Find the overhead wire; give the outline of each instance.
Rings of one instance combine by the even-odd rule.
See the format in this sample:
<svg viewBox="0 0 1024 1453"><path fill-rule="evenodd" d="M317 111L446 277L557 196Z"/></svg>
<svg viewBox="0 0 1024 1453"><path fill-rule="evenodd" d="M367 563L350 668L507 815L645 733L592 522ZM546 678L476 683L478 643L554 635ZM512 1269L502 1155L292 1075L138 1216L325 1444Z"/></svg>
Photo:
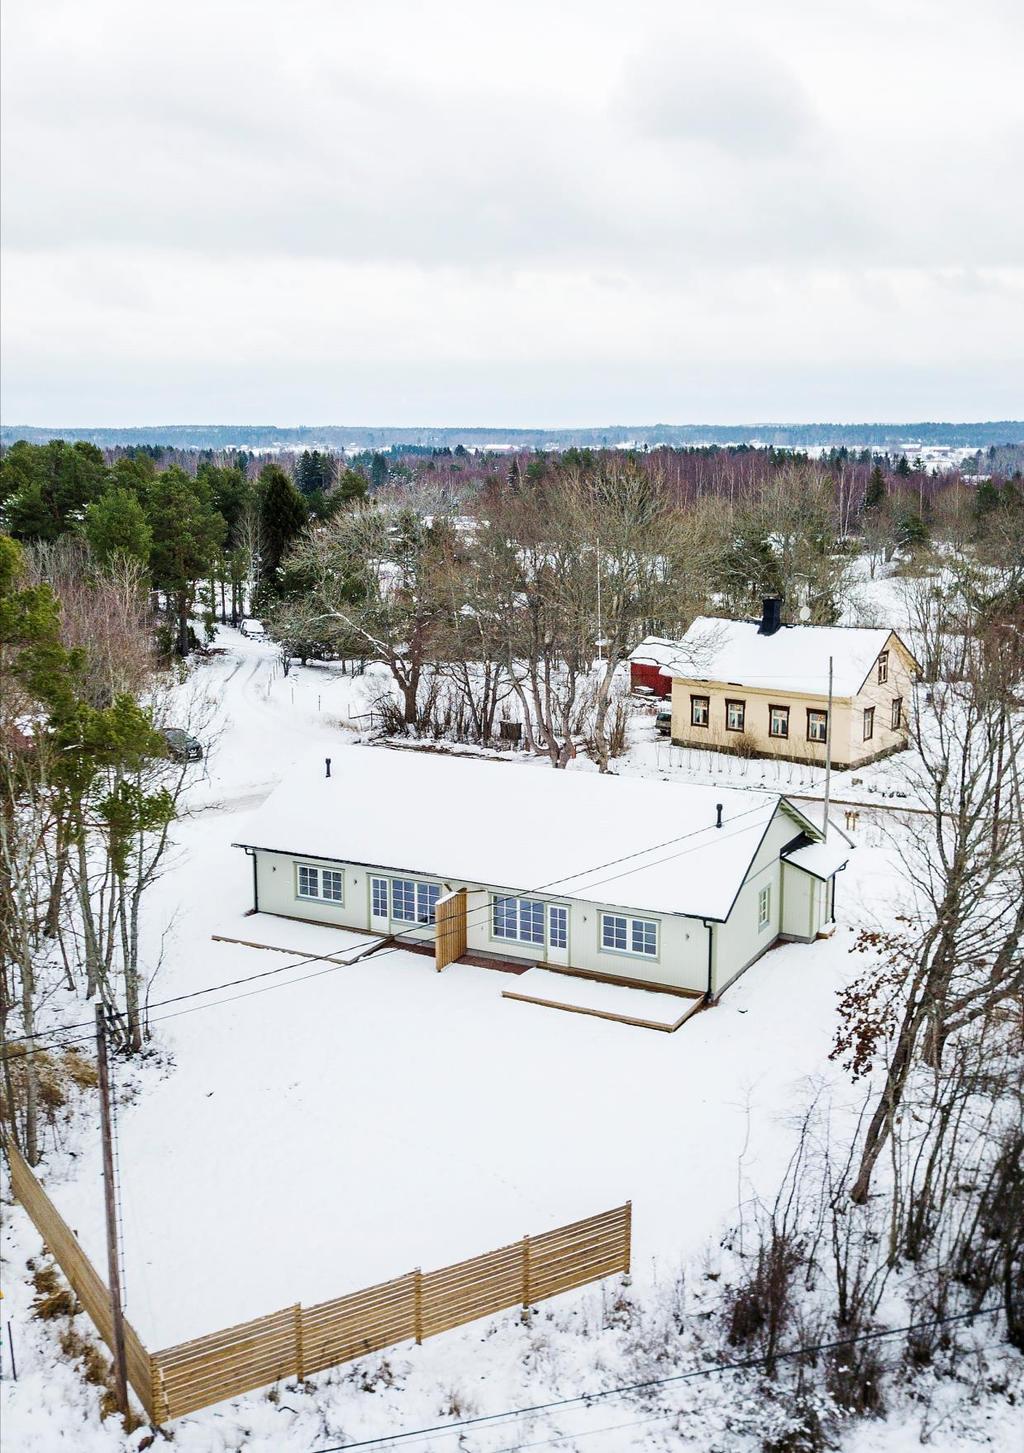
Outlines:
<svg viewBox="0 0 1024 1453"><path fill-rule="evenodd" d="M715 830L713 826L701 827L593 866L574 875L550 880L519 892L520 897L555 889L561 884L585 879L572 890L574 894L584 889L594 888L628 875L632 868L598 879L591 879L590 875L650 854ZM145 1019L150 1026L178 1016L178 1013L152 1016L149 1011L279 975L311 963L324 961L325 954L312 954L283 965L158 1001L147 1006ZM378 950L370 946L356 958L331 960L328 966L314 974L282 981L266 988L286 987L353 965L362 958L373 957L376 962L404 949L399 940L415 938L422 942L423 929L430 925L417 923L390 936ZM34 1042L72 1033L77 1029L89 1028L88 1020L78 1023L41 1030L30 1036L7 1037L7 1044ZM721 837L728 838L736 835L735 822L764 811L764 803L735 814L721 831ZM84 1035L78 1039L62 1040L54 1048L65 1049L90 1041L93 1035ZM694 848L685 848L648 865L657 866L685 855ZM468 910L465 918L491 912L492 905L488 902ZM243 994L212 1002L211 1007L251 996Z"/></svg>
<svg viewBox="0 0 1024 1453"><path fill-rule="evenodd" d="M459 1420L315 1449L310 1453L353 1453L358 1450L408 1442L423 1437L453 1434L467 1428L499 1424L510 1419L532 1416L582 1404L589 1405L612 1398L665 1386L676 1385L728 1372L750 1370L779 1361L812 1356L873 1341L882 1340L957 1322L968 1321L1000 1312L999 1303L974 1310L830 1341L782 1350L773 1354L746 1358L605 1389L601 1389L543 1403ZM670 1416L673 1410L667 1413L653 1416ZM533 1445L514 1444L514 1448ZM997 1346L1002 1342L985 1345Z"/></svg>

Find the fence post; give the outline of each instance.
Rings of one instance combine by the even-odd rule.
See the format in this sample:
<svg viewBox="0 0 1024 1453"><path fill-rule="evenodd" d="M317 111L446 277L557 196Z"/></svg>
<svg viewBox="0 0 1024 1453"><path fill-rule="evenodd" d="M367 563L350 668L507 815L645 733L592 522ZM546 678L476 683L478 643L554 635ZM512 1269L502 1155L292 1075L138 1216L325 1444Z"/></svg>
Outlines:
<svg viewBox="0 0 1024 1453"><path fill-rule="evenodd" d="M413 1320L415 1341L417 1345L421 1344L423 1335L422 1324L422 1275L421 1270L418 1266L413 1273Z"/></svg>
<svg viewBox="0 0 1024 1453"><path fill-rule="evenodd" d="M301 1304L297 1303L294 1306L295 1363L296 1363L295 1375L300 1380L304 1378L303 1361L303 1349L302 1312Z"/></svg>
<svg viewBox="0 0 1024 1453"><path fill-rule="evenodd" d="M530 1276L530 1237L527 1233L522 1239L522 1288L523 1302L522 1321L529 1322L531 1293Z"/></svg>

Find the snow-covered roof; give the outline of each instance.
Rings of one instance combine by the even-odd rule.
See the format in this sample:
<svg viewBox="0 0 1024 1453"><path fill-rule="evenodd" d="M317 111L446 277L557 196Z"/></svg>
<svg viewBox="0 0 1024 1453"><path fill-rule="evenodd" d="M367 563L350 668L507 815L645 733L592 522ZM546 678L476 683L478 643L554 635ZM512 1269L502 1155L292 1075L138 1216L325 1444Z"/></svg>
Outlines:
<svg viewBox="0 0 1024 1453"><path fill-rule="evenodd" d="M671 666L680 659L681 649L680 642L662 638L649 637L642 640L628 657L629 662L642 665Z"/></svg>
<svg viewBox="0 0 1024 1453"><path fill-rule="evenodd" d="M814 842L783 853L785 860L815 877L826 881L845 866L849 859L851 850L846 843L833 839L828 842Z"/></svg>
<svg viewBox="0 0 1024 1453"><path fill-rule="evenodd" d="M661 667L664 675L750 687L827 694L829 657L833 662L833 693L845 698L858 693L872 666L892 634L889 628L865 628L804 625L783 625L770 635L761 634L759 621L739 621L697 617L678 644L682 658L699 640L702 649L698 666L673 668L671 662Z"/></svg>
<svg viewBox="0 0 1024 1453"><path fill-rule="evenodd" d="M248 823L242 846L353 863L447 880L658 912L725 920L767 827L781 800L779 794L721 787L658 782L578 770L555 771L535 763L492 762L365 746L338 746L328 780L322 757L307 761L278 788ZM715 828L717 803L723 805L723 828Z"/></svg>

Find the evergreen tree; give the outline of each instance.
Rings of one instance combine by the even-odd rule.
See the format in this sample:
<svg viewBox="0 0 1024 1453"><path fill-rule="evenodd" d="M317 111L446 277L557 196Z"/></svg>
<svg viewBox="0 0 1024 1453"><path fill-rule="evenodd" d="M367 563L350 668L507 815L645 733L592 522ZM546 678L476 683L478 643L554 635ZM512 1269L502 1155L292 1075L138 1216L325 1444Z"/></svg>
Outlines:
<svg viewBox="0 0 1024 1453"><path fill-rule="evenodd" d="M118 554L137 560L144 568L148 568L153 536L142 506L136 494L125 488L110 486L98 500L87 506L85 516L85 533L94 555L100 564L105 564Z"/></svg>
<svg viewBox="0 0 1024 1453"><path fill-rule="evenodd" d="M370 478L370 486L372 490L377 490L383 487L387 483L389 471L388 466L388 461L385 455L376 451L372 456Z"/></svg>
<svg viewBox="0 0 1024 1453"><path fill-rule="evenodd" d="M887 489L884 474L880 464L876 463L871 471L865 493L863 507L865 511L878 511L885 504L887 497Z"/></svg>
<svg viewBox="0 0 1024 1453"><path fill-rule="evenodd" d="M364 474L352 468L346 468L339 479L334 494L340 498L344 504L348 504L363 500L367 497L368 491L367 481Z"/></svg>
<svg viewBox="0 0 1024 1453"><path fill-rule="evenodd" d="M910 477L911 469L906 454L901 454L896 466L895 472L902 478Z"/></svg>
<svg viewBox="0 0 1024 1453"><path fill-rule="evenodd" d="M103 453L93 445L81 442L70 445L62 440L55 440L37 447L18 440L0 461L0 500L4 500L8 529L12 535L21 539L54 540L80 523L85 506L99 496L106 484L106 467Z"/></svg>
<svg viewBox="0 0 1024 1453"><path fill-rule="evenodd" d="M156 473L156 466L151 454L140 450L117 458L108 472L108 486L113 485L130 491L142 499Z"/></svg>
<svg viewBox="0 0 1024 1453"><path fill-rule="evenodd" d="M147 512L153 535L151 565L153 585L167 593L176 618L176 651L185 656L189 649L189 615L195 598L196 582L207 577L226 532L225 521L215 507L211 490L202 478L193 479L176 465L154 477L147 498Z"/></svg>
<svg viewBox="0 0 1024 1453"><path fill-rule="evenodd" d="M227 531L226 544L231 548L237 543L239 527L246 508L251 499L252 492L243 472L237 467L222 467L203 463L197 473L197 478L203 481L210 492L214 506L224 519Z"/></svg>
<svg viewBox="0 0 1024 1453"><path fill-rule="evenodd" d="M275 464L269 464L260 472L260 513L262 558L260 564L259 594L264 598L276 593L278 572L287 551L300 534L308 518L307 505L282 468Z"/></svg>
<svg viewBox="0 0 1024 1453"><path fill-rule="evenodd" d="M916 511L908 511L900 516L896 524L896 537L899 548L912 551L926 547L930 538L927 524Z"/></svg>
<svg viewBox="0 0 1024 1453"><path fill-rule="evenodd" d="M295 483L299 491L305 496L329 493L336 474L335 462L331 456L318 450L306 450L300 457L295 472Z"/></svg>

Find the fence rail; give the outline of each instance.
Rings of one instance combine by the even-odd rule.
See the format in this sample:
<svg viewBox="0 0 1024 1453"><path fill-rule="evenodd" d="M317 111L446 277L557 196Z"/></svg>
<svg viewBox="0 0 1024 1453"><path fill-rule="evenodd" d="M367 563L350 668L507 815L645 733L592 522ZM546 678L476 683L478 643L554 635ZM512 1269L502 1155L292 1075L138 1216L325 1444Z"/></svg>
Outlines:
<svg viewBox="0 0 1024 1453"><path fill-rule="evenodd" d="M429 1273L416 1270L398 1278L306 1308L299 1304L150 1354L129 1324L125 1324L129 1381L150 1419L157 1424L288 1378L301 1378L407 1340L419 1341L521 1304L525 1306L630 1269L631 1205L627 1204ZM108 1347L112 1347L112 1319L109 1290L16 1147L6 1144L14 1190Z"/></svg>

